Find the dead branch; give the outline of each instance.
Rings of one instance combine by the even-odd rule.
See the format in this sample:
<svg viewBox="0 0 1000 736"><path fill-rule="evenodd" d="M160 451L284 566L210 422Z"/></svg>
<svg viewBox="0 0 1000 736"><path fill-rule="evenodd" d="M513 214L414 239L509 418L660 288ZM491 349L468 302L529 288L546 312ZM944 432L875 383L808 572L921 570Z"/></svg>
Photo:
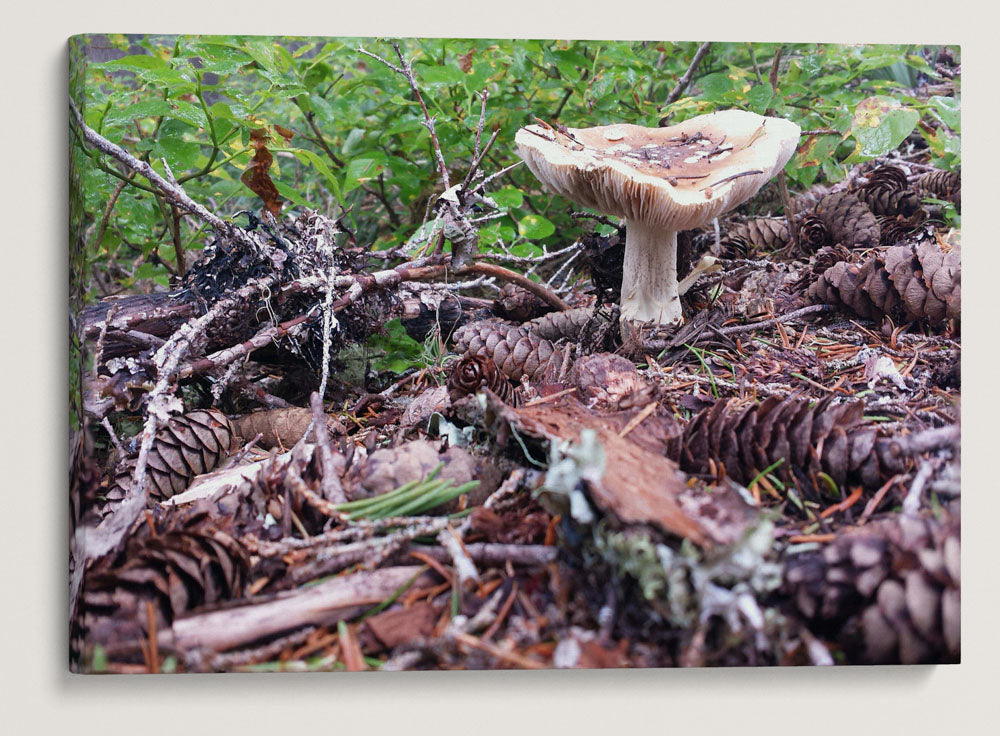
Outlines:
<svg viewBox="0 0 1000 736"><path fill-rule="evenodd" d="M675 87L669 94L660 109L678 100L690 83L695 70L712 45L712 42L704 42L698 48L687 70L678 81Z"/></svg>

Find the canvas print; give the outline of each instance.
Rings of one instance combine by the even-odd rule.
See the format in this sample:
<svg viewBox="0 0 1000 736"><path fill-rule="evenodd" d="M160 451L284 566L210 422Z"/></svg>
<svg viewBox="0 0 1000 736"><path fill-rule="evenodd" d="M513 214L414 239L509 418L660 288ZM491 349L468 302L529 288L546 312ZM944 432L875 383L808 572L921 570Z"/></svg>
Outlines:
<svg viewBox="0 0 1000 736"><path fill-rule="evenodd" d="M70 428L69 659L75 673L138 673L682 667L954 663L960 660L961 50L957 45L876 45L679 41L107 35L71 38L69 89Z"/></svg>

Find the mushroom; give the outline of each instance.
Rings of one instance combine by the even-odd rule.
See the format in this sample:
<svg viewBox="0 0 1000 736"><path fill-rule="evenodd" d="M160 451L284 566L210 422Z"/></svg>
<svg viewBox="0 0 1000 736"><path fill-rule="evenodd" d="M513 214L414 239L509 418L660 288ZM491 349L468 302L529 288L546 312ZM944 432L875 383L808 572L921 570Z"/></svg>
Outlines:
<svg viewBox="0 0 1000 736"><path fill-rule="evenodd" d="M626 218L627 228L621 303L622 325L629 321L679 325L683 320L677 277L676 251L677 231L699 227L749 199L788 162L796 148L801 128L790 121L738 110L729 110L698 116L672 127L648 128L625 123L581 129L554 129L542 123L522 127L515 136L518 153L538 179L550 190L600 212Z"/></svg>

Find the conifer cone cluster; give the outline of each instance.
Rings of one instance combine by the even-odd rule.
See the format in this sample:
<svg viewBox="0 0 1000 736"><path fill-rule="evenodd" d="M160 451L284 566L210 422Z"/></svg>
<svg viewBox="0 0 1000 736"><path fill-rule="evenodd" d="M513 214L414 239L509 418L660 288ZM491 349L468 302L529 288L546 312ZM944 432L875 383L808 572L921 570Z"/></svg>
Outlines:
<svg viewBox="0 0 1000 736"><path fill-rule="evenodd" d="M859 484L868 489L877 488L885 475L900 466L889 444L879 441L875 429L862 427L863 404L859 402L835 404L832 397L814 404L806 397L792 395L786 398L773 396L760 403L740 407L728 399L721 399L695 416L689 423L681 437L673 441L668 453L689 473L714 474L724 470L726 476L746 486L761 472L779 463L771 472L787 482L796 483L803 489L821 489L818 473L826 473L841 487Z"/></svg>
<svg viewBox="0 0 1000 736"><path fill-rule="evenodd" d="M474 394L482 388L487 388L499 397L504 403L513 404L515 398L513 386L510 379L501 372L494 361L489 357L478 355L464 355L454 366L449 377L448 385L449 395L453 402L469 395Z"/></svg>
<svg viewBox="0 0 1000 736"><path fill-rule="evenodd" d="M821 636L835 638L847 652L868 663L957 662L960 655L960 526L957 518L946 514L943 521L897 514L843 534L821 550L793 555L786 562L784 585L799 613L805 617Z"/></svg>
<svg viewBox="0 0 1000 736"><path fill-rule="evenodd" d="M851 193L846 191L827 195L822 198L812 214L818 216L826 226L834 243L840 243L851 249L876 247L879 242L879 227L874 215L867 204Z"/></svg>
<svg viewBox="0 0 1000 736"><path fill-rule="evenodd" d="M961 207L961 178L960 173L941 170L926 173L917 180L916 185L918 189L935 198L953 202L960 211Z"/></svg>
<svg viewBox="0 0 1000 736"><path fill-rule="evenodd" d="M157 432L148 456L147 477L151 499L163 500L185 490L196 476L212 471L234 448L236 435L232 424L224 414L216 409L194 411L173 417ZM126 488L131 484L136 461L133 457L120 464L106 498L110 501L117 501L124 497Z"/></svg>
<svg viewBox="0 0 1000 736"><path fill-rule="evenodd" d="M514 284L508 283L503 288L500 293L494 301L494 312L501 318L520 323L539 317L547 312L551 311L552 307L548 305L536 295Z"/></svg>
<svg viewBox="0 0 1000 736"><path fill-rule="evenodd" d="M89 644L131 646L149 638L149 615L146 603L152 603L157 631L168 628L177 616L195 608L241 597L250 566L249 555L240 543L201 512L182 520L170 522L155 534L133 536L119 560L102 564L87 573L80 605L82 614L77 623L87 632L86 639Z"/></svg>
<svg viewBox="0 0 1000 736"><path fill-rule="evenodd" d="M846 309L864 318L876 320L887 315L898 321L924 321L932 326L948 319L960 320L961 302L961 252L958 246L945 253L937 244L928 241L917 245L900 245L891 247L860 264L838 263L825 271L809 288L809 296L814 301Z"/></svg>
<svg viewBox="0 0 1000 736"><path fill-rule="evenodd" d="M902 215L908 218L921 208L921 199L918 193L910 189L906 175L900 168L889 165L877 167L868 176L868 182L854 191L859 199L867 205L874 215L891 216Z"/></svg>
<svg viewBox="0 0 1000 736"><path fill-rule="evenodd" d="M496 320L483 320L466 325L456 331L454 338L459 352L492 359L503 374L514 382L525 378L533 384L553 382L557 379L566 358L565 350L519 326L513 325Z"/></svg>

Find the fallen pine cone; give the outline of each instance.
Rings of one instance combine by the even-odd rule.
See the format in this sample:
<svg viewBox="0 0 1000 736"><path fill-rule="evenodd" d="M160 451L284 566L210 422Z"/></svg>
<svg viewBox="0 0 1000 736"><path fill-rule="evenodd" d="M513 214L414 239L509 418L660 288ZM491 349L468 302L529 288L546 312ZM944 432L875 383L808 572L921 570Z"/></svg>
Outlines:
<svg viewBox="0 0 1000 736"><path fill-rule="evenodd" d="M148 456L146 476L151 500L164 500L185 490L196 476L210 472L234 449L236 433L230 420L217 409L195 411L173 417L157 431ZM136 465L136 458L130 458L121 463L116 471L114 480L107 494L107 499L113 502L120 501L131 484Z"/></svg>
<svg viewBox="0 0 1000 736"><path fill-rule="evenodd" d="M935 243L925 242L918 245L900 245L891 247L859 265L841 262L826 270L808 290L812 301L847 309L864 318L876 320L888 315L897 321L924 321L932 326L948 319L960 320L961 304L961 252L958 246L946 253Z"/></svg>
<svg viewBox="0 0 1000 736"><path fill-rule="evenodd" d="M885 216L902 215L907 218L921 208L921 199L918 193L909 188L906 174L896 166L886 165L877 168L868 175L868 183L860 187L854 192L860 200L866 204L873 214Z"/></svg>
<svg viewBox="0 0 1000 736"><path fill-rule="evenodd" d="M591 307L582 307L563 311L553 312L525 323L523 327L539 337L554 343L560 339L578 340L587 326L595 321L603 325L607 321L603 314Z"/></svg>
<svg viewBox="0 0 1000 736"><path fill-rule="evenodd" d="M309 408L291 407L250 413L232 420L232 425L236 433L247 442L258 434L263 434L258 444L264 449L281 448L287 449L293 447L304 435L312 420L312 412ZM344 436L347 432L343 425L333 416L324 415L329 433L333 436Z"/></svg>
<svg viewBox="0 0 1000 736"><path fill-rule="evenodd" d="M495 362L489 357L478 355L466 355L461 358L452 369L448 383L449 398L454 402L469 395L475 394L482 388L488 388L504 402L510 404L515 404L514 388L510 380L498 368Z"/></svg>
<svg viewBox="0 0 1000 736"><path fill-rule="evenodd" d="M797 222L798 232L798 241L799 249L804 253L814 253L822 248L830 245L831 241L829 230L821 217L808 213Z"/></svg>
<svg viewBox="0 0 1000 736"><path fill-rule="evenodd" d="M725 258L739 259L748 257L760 250L777 250L787 245L790 240L787 220L782 218L761 217L752 219L730 230L720 241L720 255Z"/></svg>
<svg viewBox="0 0 1000 736"><path fill-rule="evenodd" d="M242 597L250 565L247 551L230 533L221 529L201 513L187 515L181 520L171 520L154 534L132 536L119 560L104 561L87 573L74 635L74 648L78 659L100 643L110 657L119 651L143 662L139 643L148 640L151 633L148 604L152 605L153 621L157 631L168 630L177 616L199 607Z"/></svg>
<svg viewBox="0 0 1000 736"><path fill-rule="evenodd" d="M494 311L496 315L504 319L520 323L536 318L553 309L536 295L517 285L508 283L503 288L500 293L494 301Z"/></svg>
<svg viewBox="0 0 1000 736"><path fill-rule="evenodd" d="M851 192L840 192L823 197L812 214L820 217L826 226L834 243L840 243L851 249L875 247L879 241L879 227L874 215L867 205Z"/></svg>
<svg viewBox="0 0 1000 736"><path fill-rule="evenodd" d="M845 650L866 662L912 664L930 662L958 662L960 654L960 523L948 514L943 521L899 514L841 534L822 550L791 555L786 562L784 585L797 609L824 636L833 636Z"/></svg>
<svg viewBox="0 0 1000 736"><path fill-rule="evenodd" d="M818 494L823 486L818 474L825 473L840 487L859 484L868 490L878 488L884 476L899 469L900 463L889 441L878 440L876 429L862 426L863 402L834 404L832 396L814 404L806 397L790 396L786 398L770 397L761 403L738 406L728 399L721 399L699 413L690 421L681 437L673 442L670 453L688 473L716 474L721 472L738 483L747 485L766 469L786 482L797 484L800 489L812 488Z"/></svg>
<svg viewBox="0 0 1000 736"><path fill-rule="evenodd" d="M564 349L554 347L550 341L543 339L521 327L494 320L484 320L466 325L455 332L455 343L459 350L468 354L491 358L502 373L514 382L524 378L533 383L547 383L556 381L567 356Z"/></svg>
<svg viewBox="0 0 1000 736"><path fill-rule="evenodd" d="M960 172L952 172L939 170L926 173L917 179L916 185L918 189L935 198L953 202L960 211L961 207L961 177Z"/></svg>

